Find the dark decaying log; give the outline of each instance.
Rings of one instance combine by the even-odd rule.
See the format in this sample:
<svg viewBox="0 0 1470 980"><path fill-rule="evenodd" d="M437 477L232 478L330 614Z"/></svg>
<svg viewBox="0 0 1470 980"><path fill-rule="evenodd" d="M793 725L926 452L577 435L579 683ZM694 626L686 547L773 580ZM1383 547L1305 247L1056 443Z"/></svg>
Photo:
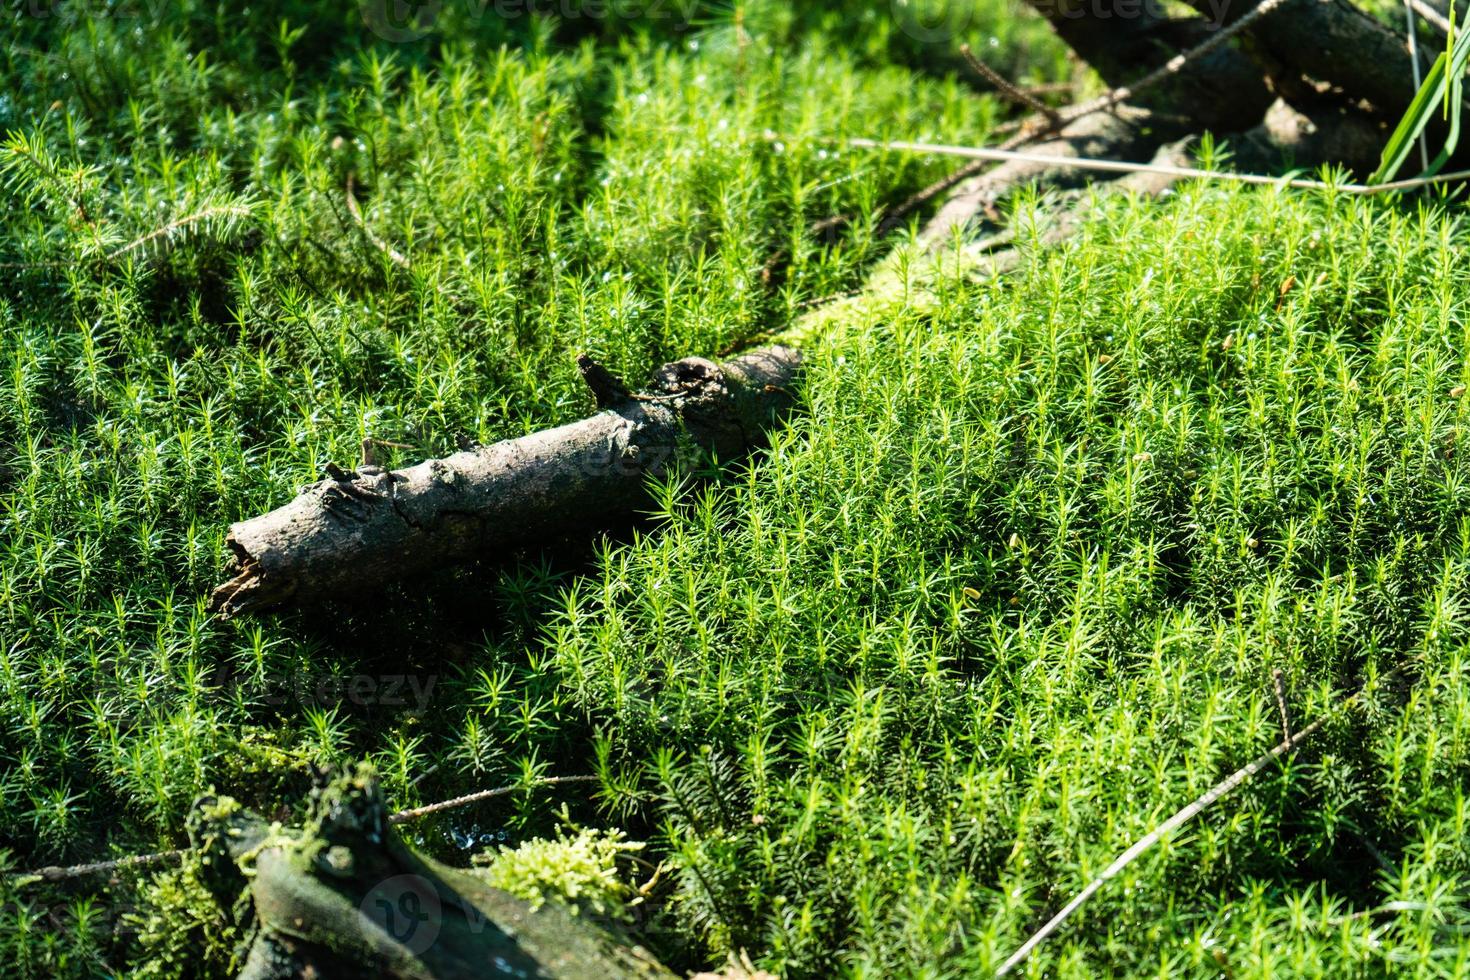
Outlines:
<svg viewBox="0 0 1470 980"><path fill-rule="evenodd" d="M1328 164L1344 167L1363 179L1376 168L1385 136L1381 128L1364 114L1338 105L1318 103L1309 115L1282 100L1277 100L1267 112L1260 124L1233 141L1237 166L1249 171L1266 171L1283 166L1307 168Z"/></svg>
<svg viewBox="0 0 1470 980"><path fill-rule="evenodd" d="M330 465L326 478L275 511L232 525L227 542L233 556L233 578L213 591L211 607L226 617L282 603L349 595L458 559L484 554L633 511L646 504L645 477L662 473L677 457L706 452L725 462L760 444L766 428L791 406L800 357L794 349L773 345L720 364L697 357L660 367L648 394L632 394L598 366L583 359L582 370L602 411L588 419L392 472L365 465L351 473Z"/></svg>
<svg viewBox="0 0 1470 980"><path fill-rule="evenodd" d="M1377 112L1395 118L1406 109L1414 94L1413 73L1406 39L1347 0L1296 0L1247 29L1246 34L1279 86L1295 80L1279 76L1282 69L1341 90L1348 98L1367 100ZM1200 14L1229 24L1250 12L1260 0L1185 0Z"/></svg>
<svg viewBox="0 0 1470 980"><path fill-rule="evenodd" d="M1203 18L1175 18L1164 15L1157 4L1123 0L1027 0L1070 48L1112 87L1132 84L1180 52L1201 45L1217 27ZM1154 125L1167 127L1159 141L1203 129L1226 132L1253 126L1271 100L1260 70L1246 54L1225 44L1192 61L1167 80L1138 93L1130 102L1161 117ZM1210 2L1225 3L1229 0L1199 0L1200 7Z"/></svg>
<svg viewBox="0 0 1470 980"><path fill-rule="evenodd" d="M222 796L200 799L190 819L190 838L201 860L200 878L243 937L239 980L295 980L299 978L374 977L402 980L463 980L498 977L550 980L672 980L672 975L642 949L609 928L594 925L550 902L534 910L524 901L490 886L474 872L450 868L418 853L397 837L370 766L317 786L304 827L284 830Z"/></svg>

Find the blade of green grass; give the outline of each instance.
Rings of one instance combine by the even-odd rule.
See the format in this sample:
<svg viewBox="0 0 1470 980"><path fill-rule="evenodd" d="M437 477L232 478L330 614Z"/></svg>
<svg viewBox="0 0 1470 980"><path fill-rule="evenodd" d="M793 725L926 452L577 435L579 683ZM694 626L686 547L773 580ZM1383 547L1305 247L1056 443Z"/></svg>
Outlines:
<svg viewBox="0 0 1470 980"><path fill-rule="evenodd" d="M1370 178L1370 183L1383 183L1393 179L1410 153L1413 145L1424 131L1437 105L1443 104L1450 126L1444 147L1425 171L1426 176L1432 175L1442 168L1457 147L1461 108L1462 79L1470 56L1470 32L1463 32L1448 41L1446 52L1440 54L1384 148L1378 170Z"/></svg>

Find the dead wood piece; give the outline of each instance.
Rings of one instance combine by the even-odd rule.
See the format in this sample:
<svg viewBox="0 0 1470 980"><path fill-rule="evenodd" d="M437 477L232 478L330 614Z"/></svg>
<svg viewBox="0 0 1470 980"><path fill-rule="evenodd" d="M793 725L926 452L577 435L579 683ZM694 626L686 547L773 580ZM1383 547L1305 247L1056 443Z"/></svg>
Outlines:
<svg viewBox="0 0 1470 980"><path fill-rule="evenodd" d="M1395 120L1408 107L1415 90L1408 46L1405 38L1347 0L1294 0L1280 13L1246 30L1252 47L1273 75L1273 84L1286 95L1295 80L1281 75L1281 68L1333 86L1352 99L1366 100L1379 112ZM1227 25L1251 12L1260 0L1222 4L1217 0L1186 0L1198 13Z"/></svg>
<svg viewBox="0 0 1470 980"><path fill-rule="evenodd" d="M1202 18L1171 18L1155 5L1139 5L1131 0L1026 0L1068 45L1113 88L1132 84L1154 72L1182 51L1200 49L1197 57L1160 82L1138 92L1128 101L1159 116L1177 116L1187 121L1160 135L1160 141L1184 135L1186 130L1208 129L1223 133L1252 126L1271 99L1259 68L1242 52L1229 45L1206 47L1217 26ZM1197 10L1212 0L1195 0Z"/></svg>
<svg viewBox="0 0 1470 980"><path fill-rule="evenodd" d="M393 472L366 464L351 473L329 463L324 479L275 511L233 525L226 541L234 556L231 579L214 590L210 607L226 617L291 602L303 603L373 590L416 573L548 537L634 511L647 502L645 477L662 473L676 456L692 451L711 452L722 461L736 458L761 442L765 430L790 406L801 359L793 346L771 346L721 364L695 357L671 363L658 370L650 393L632 394L621 380L584 354L577 363L602 412L577 422ZM920 236L933 252L955 231L990 216L998 199L1030 182L1059 188L1080 182L1081 174L1068 166L1008 163L963 185ZM1042 147L1061 155L1146 156L1161 142L1148 114L1121 105L1115 112L1078 119ZM1001 274L1023 258L1021 249L985 255L986 274ZM1079 225L1069 207L1060 208L1055 227L1043 240L1050 243L1068 235ZM873 277L864 296L881 296L894 271L884 266ZM818 320L804 316L789 334L799 346L803 329Z"/></svg>
<svg viewBox="0 0 1470 980"><path fill-rule="evenodd" d="M607 409L587 419L391 472L369 464L352 473L328 464L326 477L280 508L232 526L226 543L234 555L233 577L214 591L210 607L227 617L290 601L308 601L365 591L430 568L632 512L647 502L645 476L662 474L674 459L697 450L731 461L759 444L766 428L789 407L801 357L792 348L773 346L719 364L696 357L678 361L658 369L651 394L618 397L619 383L591 361L595 396Z"/></svg>
<svg viewBox="0 0 1470 980"><path fill-rule="evenodd" d="M1376 169L1382 147L1387 138L1387 132L1369 116L1350 107L1318 101L1308 113L1282 100L1277 100L1267 112L1261 124L1241 135L1235 143L1235 162L1242 170L1267 172L1284 167L1308 168L1328 164L1342 167L1361 178Z"/></svg>
<svg viewBox="0 0 1470 980"><path fill-rule="evenodd" d="M369 766L317 786L304 827L283 829L221 796L201 799L190 819L191 842L202 859L198 875L243 936L241 980L293 980L297 978L367 976L404 980L455 980L484 977L533 977L545 980L671 980L672 976L644 950L610 928L589 923L549 901L538 909L488 884L475 873L451 868L415 852L392 829L379 786Z"/></svg>
<svg viewBox="0 0 1470 980"><path fill-rule="evenodd" d="M973 177L956 187L936 214L921 231L920 240L932 248L942 248L957 231L971 234L988 223L998 226L1000 217L995 207L1002 197L1027 184L1044 183L1050 187L1064 188L1081 183L1086 176L1082 171L1050 164L1013 161ZM1164 142L1164 132L1153 123L1150 113L1124 106L1111 113L1085 116L1066 126L1053 137L1030 148L1036 152L1056 156L1145 160Z"/></svg>

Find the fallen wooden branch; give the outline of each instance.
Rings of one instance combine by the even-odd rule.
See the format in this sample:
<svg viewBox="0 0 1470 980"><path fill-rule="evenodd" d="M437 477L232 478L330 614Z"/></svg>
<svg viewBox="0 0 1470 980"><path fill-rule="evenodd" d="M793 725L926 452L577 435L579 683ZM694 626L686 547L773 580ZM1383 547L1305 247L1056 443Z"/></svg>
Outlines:
<svg viewBox="0 0 1470 980"><path fill-rule="evenodd" d="M766 429L792 406L801 357L793 346L769 346L721 364L694 357L660 367L650 392L636 394L586 357L579 364L601 412L577 422L392 472L368 464L350 472L329 464L324 478L278 509L233 525L226 540L232 555L231 578L213 591L210 608L225 617L251 613L290 602L302 603L372 591L412 574L628 514L647 504L646 477L663 473L674 458L700 451L727 462L762 444ZM1009 164L964 186L926 227L920 238L934 248L1006 193L1033 182L1065 183L1066 166ZM1121 106L1117 113L1089 115L1044 145L1058 152L1137 152L1157 145L1157 137L1143 124L1149 116ZM1012 266L1019 252L987 255L984 263L992 275ZM866 295L881 294L891 270L879 270L870 281Z"/></svg>
<svg viewBox="0 0 1470 980"><path fill-rule="evenodd" d="M1159 67L1138 80L1117 87L1090 101L1072 107L1063 114L1053 116L1062 124L1129 102L1137 103L1139 94L1177 75L1192 63L1202 60L1234 36L1258 20L1283 6L1289 0L1262 0L1259 4L1248 13L1222 29L1214 31L1193 47L1176 55Z"/></svg>
<svg viewBox="0 0 1470 980"><path fill-rule="evenodd" d="M784 335L789 346L770 346L719 365L695 357L661 367L650 392L634 394L594 362L583 359L581 371L602 411L589 419L393 472L366 464L353 473L329 465L326 478L275 511L233 525L226 541L233 554L232 578L214 590L210 607L224 616L246 614L290 602L307 602L371 591L414 573L605 521L647 505L646 476L659 474L680 453L709 452L730 461L762 443L765 431L793 404L803 338L820 332L822 320L853 304L904 293L892 263L882 263L860 293L805 316ZM1061 187L1076 176L1066 155L1040 162L1012 161L963 185L920 234L920 245L934 262L948 262L947 243L1005 194L1032 183ZM1145 114L1121 106L1120 112L1093 115L1077 121L1043 147L1059 155L1104 152L1133 155L1158 143ZM1023 249L978 249L968 260L979 276L1002 275L1025 258ZM1146 194L1160 193L1174 177L1145 171L1105 185ZM1078 199L1073 197L1058 212L1042 243L1057 242L1079 228ZM1161 149L1155 165L1179 165L1183 141Z"/></svg>
<svg viewBox="0 0 1470 980"><path fill-rule="evenodd" d="M663 473L676 457L698 451L729 461L758 446L766 428L791 406L801 357L791 348L774 345L720 364L694 357L660 367L649 393L631 394L590 360L582 371L603 411L587 419L393 472L366 464L351 473L329 464L326 476L283 507L232 526L227 541L234 558L231 579L213 591L211 608L227 617L290 601L307 601L371 590L410 574L635 510L646 503L645 477Z"/></svg>

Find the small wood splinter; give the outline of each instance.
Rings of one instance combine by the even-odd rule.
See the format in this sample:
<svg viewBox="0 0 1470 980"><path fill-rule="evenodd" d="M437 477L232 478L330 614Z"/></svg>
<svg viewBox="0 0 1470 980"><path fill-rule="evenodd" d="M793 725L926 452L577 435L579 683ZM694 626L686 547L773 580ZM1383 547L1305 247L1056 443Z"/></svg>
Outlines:
<svg viewBox="0 0 1470 980"><path fill-rule="evenodd" d="M624 382L606 368L594 360L587 353L580 353L576 359L578 368L582 378L592 393L597 407L602 410L632 398L633 394Z"/></svg>
<svg viewBox="0 0 1470 980"><path fill-rule="evenodd" d="M1289 741L1292 737L1292 733L1285 693L1283 672L1279 668L1272 671L1273 687L1282 725L1284 739Z"/></svg>

